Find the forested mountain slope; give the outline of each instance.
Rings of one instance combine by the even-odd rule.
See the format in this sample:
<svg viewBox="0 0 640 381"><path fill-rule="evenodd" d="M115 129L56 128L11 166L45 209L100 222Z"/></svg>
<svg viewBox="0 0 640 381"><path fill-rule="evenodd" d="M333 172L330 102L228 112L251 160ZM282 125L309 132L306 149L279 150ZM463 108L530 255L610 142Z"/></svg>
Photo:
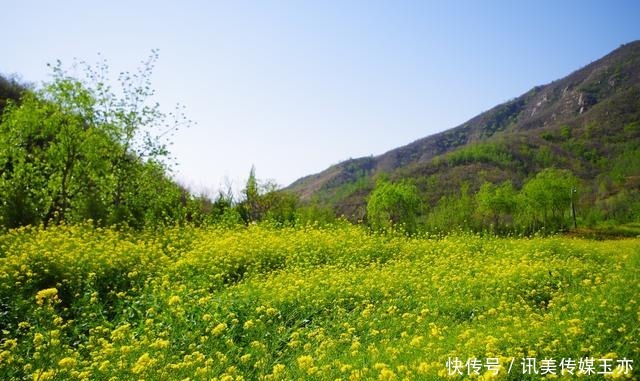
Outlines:
<svg viewBox="0 0 640 381"><path fill-rule="evenodd" d="M542 86L537 86L520 96L493 108L454 128L418 140L380 155L349 160L335 165L320 173L299 179L287 188L301 196L302 200L333 207L336 212L355 220L365 217L366 199L381 173L393 179L409 178L417 185L425 199L432 205L446 195L458 193L464 183L473 192L484 182L498 183L508 179L517 187L543 169L552 167L570 170L583 182L579 202L586 205L610 203L621 193L636 192L640 186L640 40L625 45L565 77Z"/></svg>

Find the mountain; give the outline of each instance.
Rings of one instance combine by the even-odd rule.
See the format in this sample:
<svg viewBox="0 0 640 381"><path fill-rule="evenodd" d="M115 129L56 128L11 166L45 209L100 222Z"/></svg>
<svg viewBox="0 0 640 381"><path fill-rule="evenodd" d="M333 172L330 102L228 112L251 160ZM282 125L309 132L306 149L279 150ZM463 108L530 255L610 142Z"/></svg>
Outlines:
<svg viewBox="0 0 640 381"><path fill-rule="evenodd" d="M299 179L285 189L299 195L303 201L333 207L337 213L355 220L363 218L367 199L378 177L385 176L393 180L410 179L416 184L424 197L433 205L443 196L456 193L465 183L471 191L477 190L484 181L495 183L510 179L517 187L541 170L548 167L569 169L582 181L586 190L581 196L580 203L604 202L622 191L640 190L640 41L635 41L621 46L616 50L561 79L534 88L518 97L497 106L454 128L418 140L380 155L347 160L332 166L322 172Z"/></svg>

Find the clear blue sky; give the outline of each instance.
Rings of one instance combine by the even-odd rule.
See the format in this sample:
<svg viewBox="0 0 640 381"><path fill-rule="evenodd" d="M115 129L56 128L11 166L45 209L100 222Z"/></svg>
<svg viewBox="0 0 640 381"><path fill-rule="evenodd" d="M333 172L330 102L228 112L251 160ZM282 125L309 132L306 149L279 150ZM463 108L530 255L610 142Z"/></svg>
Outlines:
<svg viewBox="0 0 640 381"><path fill-rule="evenodd" d="M26 81L39 83L50 78L46 63L59 59L70 65L74 57L95 63L98 52L109 61L112 71L134 70L153 48L160 49L160 58L152 79L159 103L169 112L177 101L187 106L187 115L198 124L177 133L172 151L179 163L176 176L194 188L217 188L227 176L238 187L255 163L258 178L271 178L284 185L350 157L376 155L411 141L455 126L501 102L517 96L533 87L559 78L599 58L624 43L640 38L640 1L628 1L364 1L27 1L4 2L1 6L0 23L3 28L1 73L17 73Z"/></svg>

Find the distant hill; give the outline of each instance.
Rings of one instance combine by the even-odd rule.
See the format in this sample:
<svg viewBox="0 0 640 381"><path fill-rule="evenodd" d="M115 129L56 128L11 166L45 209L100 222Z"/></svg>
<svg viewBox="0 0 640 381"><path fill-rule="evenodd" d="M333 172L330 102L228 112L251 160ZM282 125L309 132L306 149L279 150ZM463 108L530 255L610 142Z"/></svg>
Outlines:
<svg viewBox="0 0 640 381"><path fill-rule="evenodd" d="M582 180L586 191L581 194L580 203L606 202L620 191L640 191L640 40L621 46L609 54L561 79L534 88L520 96L497 106L456 127L376 156L347 160L331 167L322 172L299 179L286 188L300 196L302 200L333 207L337 213L355 220L364 217L367 196L373 188L377 177L384 174L392 179L408 178L413 180L427 200L434 205L442 196L458 192L462 184L467 184L471 190L477 190L483 181L497 183L510 178L517 187L540 170L549 167L569 169Z"/></svg>
<svg viewBox="0 0 640 381"><path fill-rule="evenodd" d="M7 101L8 100L18 101L22 93L26 88L26 85L20 83L15 79L10 77L8 78L0 75L0 119L3 111Z"/></svg>

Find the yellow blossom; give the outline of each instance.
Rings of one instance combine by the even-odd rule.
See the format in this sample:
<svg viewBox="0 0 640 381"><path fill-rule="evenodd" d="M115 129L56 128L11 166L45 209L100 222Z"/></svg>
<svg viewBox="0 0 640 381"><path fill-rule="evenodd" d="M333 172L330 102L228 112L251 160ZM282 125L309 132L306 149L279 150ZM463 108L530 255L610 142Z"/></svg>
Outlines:
<svg viewBox="0 0 640 381"><path fill-rule="evenodd" d="M41 305L43 304L45 300L52 300L50 301L55 302L59 299L57 299L58 290L55 288L49 288L38 291L35 297L37 305Z"/></svg>
<svg viewBox="0 0 640 381"><path fill-rule="evenodd" d="M214 327L211 332L214 336L218 336L219 335L226 330L227 326L226 323L220 323Z"/></svg>

